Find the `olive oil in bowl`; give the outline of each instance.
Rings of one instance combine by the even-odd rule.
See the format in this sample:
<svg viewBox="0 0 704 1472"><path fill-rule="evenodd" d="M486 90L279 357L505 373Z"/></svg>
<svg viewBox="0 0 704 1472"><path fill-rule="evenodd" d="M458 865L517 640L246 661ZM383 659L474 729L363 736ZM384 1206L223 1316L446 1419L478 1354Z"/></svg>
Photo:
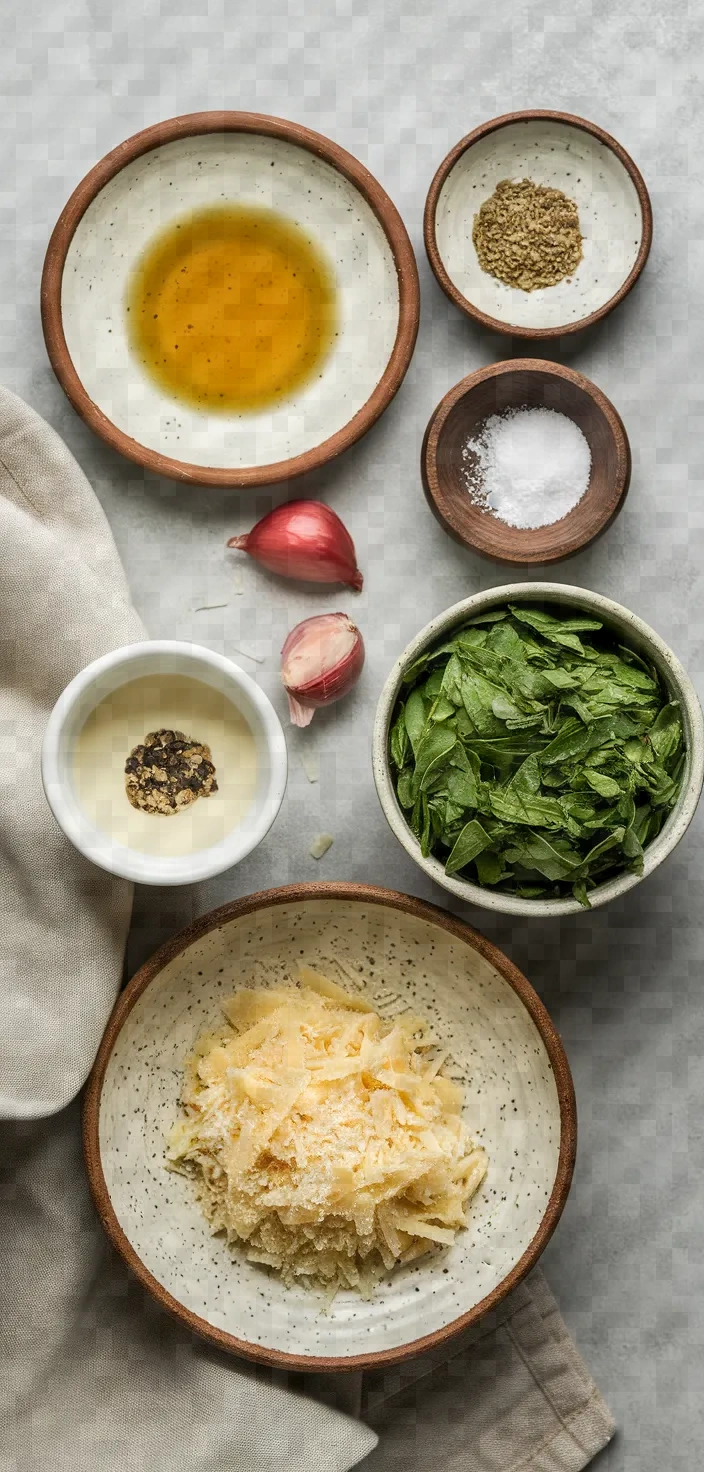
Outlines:
<svg viewBox="0 0 704 1472"><path fill-rule="evenodd" d="M284 400L311 380L331 349L336 329L336 294L333 272L320 250L295 223L266 208L224 204L195 211L166 227L148 247L137 266L128 287L127 318L129 341L145 370L164 392L190 406L211 412L257 412Z"/></svg>

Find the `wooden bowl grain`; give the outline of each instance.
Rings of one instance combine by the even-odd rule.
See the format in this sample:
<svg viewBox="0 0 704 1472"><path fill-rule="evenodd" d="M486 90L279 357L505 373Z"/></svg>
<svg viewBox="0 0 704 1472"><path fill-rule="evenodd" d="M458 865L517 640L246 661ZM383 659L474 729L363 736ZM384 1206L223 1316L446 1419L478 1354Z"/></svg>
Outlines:
<svg viewBox="0 0 704 1472"><path fill-rule="evenodd" d="M605 531L621 509L629 487L631 471L630 446L624 425L611 402L590 380L561 364L535 359L514 359L490 365L464 378L445 395L429 420L421 451L421 472L427 500L440 524L458 541L489 559L513 565L547 564L565 559L586 547ZM578 425L588 442L592 458L589 486L581 501L561 520L536 529L513 528L471 500L464 477L463 445L490 415L522 407L544 407L568 416Z"/></svg>

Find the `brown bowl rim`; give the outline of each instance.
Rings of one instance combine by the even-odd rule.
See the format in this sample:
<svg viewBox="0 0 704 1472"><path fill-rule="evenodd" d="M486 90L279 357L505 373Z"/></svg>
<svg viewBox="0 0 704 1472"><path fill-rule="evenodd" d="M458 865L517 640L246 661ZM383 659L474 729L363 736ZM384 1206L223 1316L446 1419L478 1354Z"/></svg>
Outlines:
<svg viewBox="0 0 704 1472"><path fill-rule="evenodd" d="M382 186L365 166L340 145L297 123L268 115L242 111L205 111L169 118L136 133L105 155L79 183L59 216L48 245L41 280L41 318L47 352L56 377L75 410L98 436L121 455L155 473L184 483L244 488L294 479L328 462L356 442L374 425L395 396L410 365L418 330L420 306L418 271L413 248L401 216ZM133 160L158 147L186 137L222 132L244 132L278 138L296 144L331 165L358 189L378 219L391 248L398 278L399 306L397 334L391 355L373 393L347 424L312 449L290 459L261 466L238 468L206 467L178 460L141 445L113 424L86 391L72 361L63 329L61 297L63 272L69 247L84 213L106 183Z"/></svg>
<svg viewBox="0 0 704 1472"><path fill-rule="evenodd" d="M477 1322L519 1284L536 1263L557 1226L570 1189L576 1155L577 1123L575 1091L564 1046L545 1006L525 976L504 953L473 927L446 911L416 897L374 885L335 881L294 884L262 891L228 903L208 913L166 942L136 973L118 999L101 1042L83 1098L83 1144L88 1181L95 1206L109 1240L142 1285L174 1319L216 1347L255 1362L287 1370L318 1372L356 1371L395 1364L435 1348ZM248 1343L208 1323L178 1302L149 1272L122 1231L112 1206L101 1163L99 1139L99 1112L103 1081L116 1039L135 1003L156 975L188 946L222 924L272 906L301 903L314 898L347 900L388 907L439 926L458 939L467 942L505 978L525 1007L542 1037L553 1071L560 1110L560 1147L553 1189L538 1230L518 1262L496 1288L468 1312L430 1334L393 1349L348 1357L297 1355Z"/></svg>
<svg viewBox="0 0 704 1472"><path fill-rule="evenodd" d="M593 543L609 528L623 507L630 486L632 463L630 443L623 421L612 403L598 386L577 371L551 360L516 358L492 363L466 376L448 391L432 413L423 438L420 458L422 483L428 504L439 523L454 540L492 562L514 566L546 565L567 559ZM516 372L529 372L570 382L587 394L604 415L615 441L617 461L617 470L611 497L604 505L603 513L594 530L585 536L567 536L559 548L549 552L539 547L538 538L551 530L550 526L524 530L526 541L535 540L535 550L497 554L490 551L467 533L460 518L454 516L443 495L437 471L437 450L440 435L452 409L480 383ZM566 527L577 508L561 519ZM514 535L520 529L510 528Z"/></svg>
<svg viewBox="0 0 704 1472"><path fill-rule="evenodd" d="M542 109L525 109L501 115L482 124L465 136L451 149L438 168L428 191L424 213L424 242L430 266L441 288L460 310L479 324L503 335L535 340L557 338L584 330L607 316L630 292L644 269L652 244L653 224L652 207L647 187L640 171L630 155L614 137L598 125L580 116L558 110ZM435 224L437 206L441 190L454 165L466 150L486 135L517 122L539 121L544 119L554 120L590 133L613 152L629 174L638 195L641 209L642 233L639 251L631 271L616 293L596 311L577 321L550 328L535 328L514 325L491 317L473 305L455 286L445 268L437 244Z"/></svg>

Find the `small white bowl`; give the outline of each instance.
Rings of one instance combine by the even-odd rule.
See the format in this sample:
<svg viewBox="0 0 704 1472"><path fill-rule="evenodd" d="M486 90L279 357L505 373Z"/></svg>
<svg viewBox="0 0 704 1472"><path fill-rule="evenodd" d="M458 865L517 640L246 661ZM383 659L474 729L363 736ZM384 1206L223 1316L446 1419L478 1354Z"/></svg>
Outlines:
<svg viewBox="0 0 704 1472"><path fill-rule="evenodd" d="M120 648L94 661L76 676L61 694L50 716L43 739L41 765L44 790L51 810L64 833L82 854L108 872L142 884L168 886L198 882L225 871L242 860L260 843L276 818L284 796L287 776L287 750L282 726L270 701L253 680L232 661L202 646L176 641L149 641ZM243 820L218 844L178 857L154 856L123 845L95 826L79 802L72 770L76 741L87 719L104 698L131 681L156 674L187 676L213 688L228 699L246 721L254 737L258 764L255 797Z"/></svg>
<svg viewBox="0 0 704 1472"><path fill-rule="evenodd" d="M460 309L486 328L524 338L547 338L580 330L595 323L619 304L635 284L648 258L652 236L652 211L645 182L632 159L615 139L595 124L570 114L544 110L531 110L504 115L481 125L457 144L441 164L430 187L425 208L425 244L430 263L439 284ZM527 177L537 184L561 190L577 204L583 238L583 257L572 277L554 286L529 292L508 286L482 270L472 239L473 218L503 179L519 180Z"/></svg>
<svg viewBox="0 0 704 1472"><path fill-rule="evenodd" d="M686 747L686 760L680 795L657 837L645 847L643 872L640 876L626 871L598 885L588 894L592 909L626 893L648 876L669 856L684 835L696 811L704 781L704 717L696 691L681 663L660 637L639 617L609 598L583 588L552 583L530 582L497 587L468 597L431 620L408 645L391 670L378 702L373 735L372 761L377 794L389 826L408 854L433 881L464 901L496 912L539 918L584 912L576 898L540 899L524 898L447 874L443 863L431 855L425 858L397 800L388 754L389 730L406 669L429 647L452 635L451 631L482 611L509 603L547 603L580 610L601 619L630 647L655 666L672 700L680 703Z"/></svg>

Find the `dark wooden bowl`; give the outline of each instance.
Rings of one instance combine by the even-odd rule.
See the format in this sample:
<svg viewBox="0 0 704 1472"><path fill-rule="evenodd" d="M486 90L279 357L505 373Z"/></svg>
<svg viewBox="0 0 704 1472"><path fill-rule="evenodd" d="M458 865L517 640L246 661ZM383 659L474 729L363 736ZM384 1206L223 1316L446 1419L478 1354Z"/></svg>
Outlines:
<svg viewBox="0 0 704 1472"><path fill-rule="evenodd" d="M434 412L427 427L421 452L421 472L426 496L434 514L446 531L466 546L495 561L519 565L546 564L564 559L583 549L606 530L620 510L628 490L631 471L630 445L623 423L607 397L584 376L557 363L534 359L517 359L496 363L467 376L447 393ZM464 479L463 445L486 418L501 411L522 407L547 407L568 416L579 426L588 441L592 458L589 486L581 501L561 520L537 529L513 528L471 501Z"/></svg>

